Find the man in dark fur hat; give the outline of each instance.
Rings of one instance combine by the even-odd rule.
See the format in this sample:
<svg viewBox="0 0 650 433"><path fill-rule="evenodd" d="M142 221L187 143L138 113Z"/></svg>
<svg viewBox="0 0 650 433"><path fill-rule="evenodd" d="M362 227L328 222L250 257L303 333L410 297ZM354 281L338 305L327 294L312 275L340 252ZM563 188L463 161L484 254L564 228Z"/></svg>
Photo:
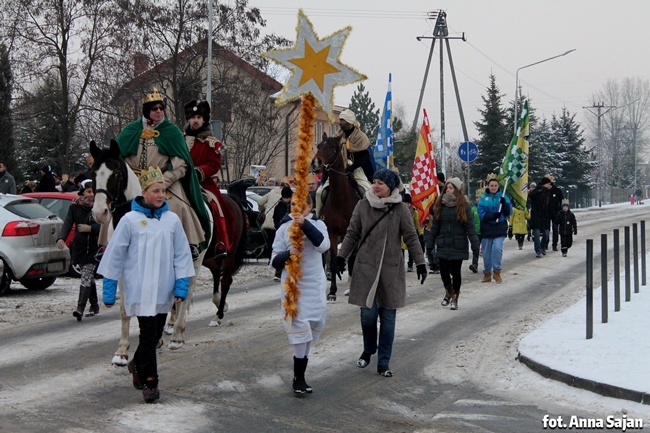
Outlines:
<svg viewBox="0 0 650 433"><path fill-rule="evenodd" d="M228 234L228 222L232 223L234 219L228 207L224 205L224 201L218 186L214 178L221 169L222 160L221 153L222 143L213 135L210 125L210 107L207 101L193 100L184 105L185 116L188 123L185 129L186 140L198 179L203 192L208 198L213 211L217 240L215 251L215 258L225 258L231 246ZM235 227L230 227L232 233Z"/></svg>

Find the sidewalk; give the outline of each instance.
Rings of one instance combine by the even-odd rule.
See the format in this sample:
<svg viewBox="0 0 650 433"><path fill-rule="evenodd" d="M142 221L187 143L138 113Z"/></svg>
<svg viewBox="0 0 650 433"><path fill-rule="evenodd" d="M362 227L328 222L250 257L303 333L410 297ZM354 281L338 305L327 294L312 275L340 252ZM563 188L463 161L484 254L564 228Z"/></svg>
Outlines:
<svg viewBox="0 0 650 433"><path fill-rule="evenodd" d="M550 319L522 339L519 345L519 360L533 370L545 377L561 381L571 386L588 390L604 396L630 400L650 406L650 278L649 274L646 286L640 284L639 293L634 293L634 278L631 274L631 302L625 302L625 277L621 274L621 310L614 313L614 281L608 282L608 323L602 323L600 276L594 274L594 288L593 339L586 340L586 302L585 298L562 313Z"/></svg>

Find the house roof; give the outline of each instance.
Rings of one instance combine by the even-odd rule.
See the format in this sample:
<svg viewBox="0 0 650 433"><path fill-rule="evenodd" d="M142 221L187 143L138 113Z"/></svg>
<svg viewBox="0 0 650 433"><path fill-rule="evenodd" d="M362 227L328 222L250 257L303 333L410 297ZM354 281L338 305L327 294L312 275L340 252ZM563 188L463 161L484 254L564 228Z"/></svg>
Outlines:
<svg viewBox="0 0 650 433"><path fill-rule="evenodd" d="M120 104L134 92L151 85L152 77L171 68L173 64L171 57L155 66L138 75L120 87L110 102L113 106ZM227 59L236 66L268 86L277 92L282 89L283 85L271 77L220 45L213 42L213 54ZM208 39L206 38L196 43L178 54L178 61L182 61L198 52L207 51Z"/></svg>

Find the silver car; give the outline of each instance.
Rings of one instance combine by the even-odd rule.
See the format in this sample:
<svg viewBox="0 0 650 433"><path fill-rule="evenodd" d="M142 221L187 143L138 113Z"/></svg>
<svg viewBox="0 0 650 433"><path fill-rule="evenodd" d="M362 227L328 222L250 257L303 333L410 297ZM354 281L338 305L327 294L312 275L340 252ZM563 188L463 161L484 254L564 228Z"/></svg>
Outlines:
<svg viewBox="0 0 650 433"><path fill-rule="evenodd" d="M9 289L12 280L18 281L28 289L39 290L45 289L53 284L57 277L66 273L70 264L70 254L67 248L59 250L56 246L56 240L63 221L32 198L16 195L0 194L0 270L0 295Z"/></svg>

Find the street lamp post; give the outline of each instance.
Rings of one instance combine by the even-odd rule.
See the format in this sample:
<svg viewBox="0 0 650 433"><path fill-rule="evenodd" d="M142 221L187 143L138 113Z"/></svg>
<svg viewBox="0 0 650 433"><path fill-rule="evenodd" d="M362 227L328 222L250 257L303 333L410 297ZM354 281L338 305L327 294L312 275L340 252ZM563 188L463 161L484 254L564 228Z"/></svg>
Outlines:
<svg viewBox="0 0 650 433"><path fill-rule="evenodd" d="M565 56L576 50L577 49L571 49L562 54L557 55L552 57L529 64L521 67L516 70L516 85L514 103L514 131L515 135L517 134L518 118L517 119L518 109L518 100L519 94L518 96L519 84L518 75L520 70L557 58Z"/></svg>

